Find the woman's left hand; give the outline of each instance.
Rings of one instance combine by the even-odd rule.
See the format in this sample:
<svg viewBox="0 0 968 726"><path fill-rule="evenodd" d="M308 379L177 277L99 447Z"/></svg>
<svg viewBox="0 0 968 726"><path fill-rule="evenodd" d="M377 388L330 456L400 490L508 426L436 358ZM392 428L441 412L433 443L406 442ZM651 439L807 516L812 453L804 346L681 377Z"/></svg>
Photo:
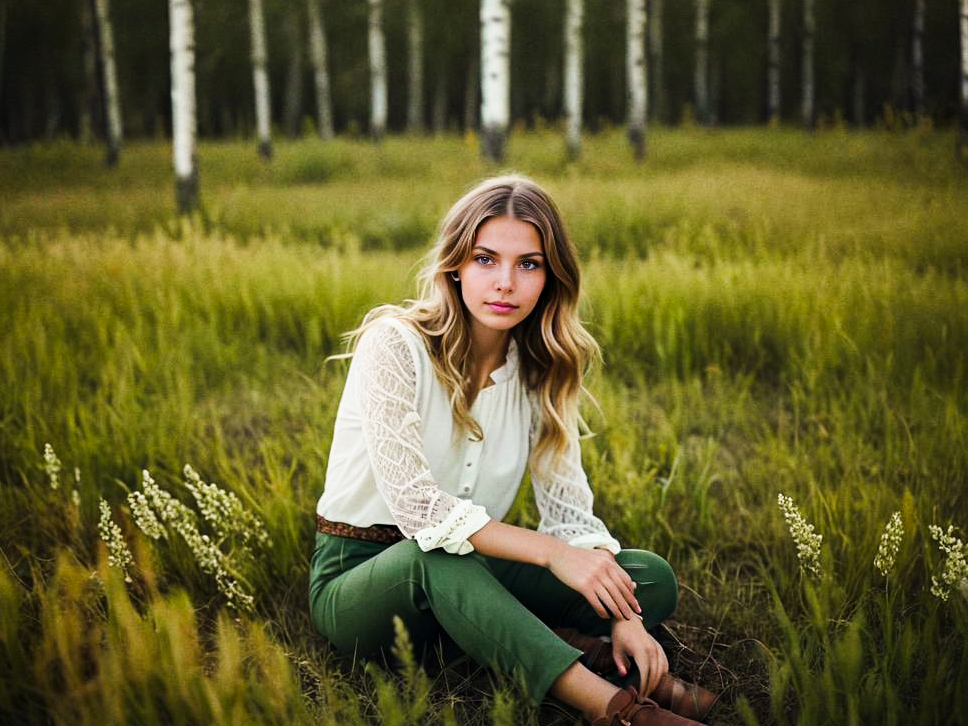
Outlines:
<svg viewBox="0 0 968 726"><path fill-rule="evenodd" d="M640 674L639 695L640 700L648 696L658 684L659 680L668 670L668 660L661 646L648 632L640 620L636 618L629 620L613 619L611 636L613 658L620 674L626 676L630 664L629 658L635 661Z"/></svg>

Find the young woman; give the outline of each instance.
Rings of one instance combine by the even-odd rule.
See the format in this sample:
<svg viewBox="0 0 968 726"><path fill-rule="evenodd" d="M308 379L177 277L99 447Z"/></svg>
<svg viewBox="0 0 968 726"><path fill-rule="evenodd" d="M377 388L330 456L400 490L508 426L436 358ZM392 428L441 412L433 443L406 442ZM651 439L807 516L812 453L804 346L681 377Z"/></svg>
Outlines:
<svg viewBox="0 0 968 726"><path fill-rule="evenodd" d="M393 642L393 617L400 617L418 647L446 636L477 661L518 679L535 703L550 694L578 709L593 723L693 724L647 698L662 693L663 705L698 718L708 709L702 691L669 678L666 655L647 630L669 616L676 604L677 584L669 565L655 553L623 549L592 511L592 495L580 461L578 400L583 370L597 356L597 345L578 320L579 274L575 249L568 239L555 204L544 190L526 177L510 176L486 180L462 197L445 216L423 280L423 296L402 306L377 307L351 336L355 351L338 410L324 491L318 503L316 546L311 562L310 601L314 625L341 652L376 653ZM541 520L537 531L502 523L527 469ZM596 636L610 636L611 658L597 657L599 671L611 666L636 684L623 690L586 667L593 662L551 628L568 628L568 640L592 652L608 646Z"/></svg>

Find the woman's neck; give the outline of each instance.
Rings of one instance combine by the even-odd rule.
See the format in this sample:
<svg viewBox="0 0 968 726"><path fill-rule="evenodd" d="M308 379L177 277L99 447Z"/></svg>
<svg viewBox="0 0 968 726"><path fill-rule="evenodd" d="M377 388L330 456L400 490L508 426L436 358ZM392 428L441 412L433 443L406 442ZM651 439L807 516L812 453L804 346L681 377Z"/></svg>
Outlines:
<svg viewBox="0 0 968 726"><path fill-rule="evenodd" d="M491 373L499 368L505 363L510 339L509 331L494 330L485 328L472 329L472 336L470 356L471 363L469 372L468 405L472 405L474 399L479 391L489 385Z"/></svg>

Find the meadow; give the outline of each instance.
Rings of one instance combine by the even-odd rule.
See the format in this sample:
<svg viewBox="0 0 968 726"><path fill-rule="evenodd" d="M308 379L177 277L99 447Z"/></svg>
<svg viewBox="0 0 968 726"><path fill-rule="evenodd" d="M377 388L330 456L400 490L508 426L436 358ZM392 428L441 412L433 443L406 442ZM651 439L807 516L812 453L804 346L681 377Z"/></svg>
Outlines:
<svg viewBox="0 0 968 726"><path fill-rule="evenodd" d="M500 170L480 162L474 138L453 137L279 141L268 165L245 140L203 143L199 150L203 209L191 219L175 218L168 146L159 141L130 143L115 171L103 169L100 150L66 141L0 151L0 722L15 724L236 724L240 723L505 724L565 722L552 708L531 709L510 683L469 667L418 667L400 635L396 669L339 657L315 634L307 617L307 571L332 426L347 364L326 359L370 306L415 294L415 274L441 214L472 182ZM600 515L624 544L654 549L673 563L682 586L679 607L661 637L679 674L727 694L715 724L968 724L968 573L964 561L968 506L968 172L953 160L953 134L922 129L908 132L656 129L645 164L634 164L619 129L587 137L581 161L566 162L560 137L549 128L513 135L505 167L532 175L553 192L582 256L585 320L604 350L583 411L594 434L583 443L583 457ZM180 503L159 540L147 535L138 496L161 490ZM777 501L790 496L804 519L800 553ZM524 485L510 520L533 527L538 520ZM127 582L99 530L131 549ZM209 495L246 526L234 530L204 508ZM218 566L206 565L186 532L194 526ZM882 546L882 533L896 511L897 551ZM226 596L226 576L254 600ZM186 463L222 495L183 474ZM811 546L806 521L823 540ZM268 540L252 541L259 522Z"/></svg>

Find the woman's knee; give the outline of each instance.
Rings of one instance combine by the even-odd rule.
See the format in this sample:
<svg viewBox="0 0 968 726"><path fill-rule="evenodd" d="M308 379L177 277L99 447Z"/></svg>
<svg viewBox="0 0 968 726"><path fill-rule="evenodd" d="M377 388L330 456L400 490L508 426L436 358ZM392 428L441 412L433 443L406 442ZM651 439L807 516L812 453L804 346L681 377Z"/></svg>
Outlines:
<svg viewBox="0 0 968 726"><path fill-rule="evenodd" d="M630 549L620 551L616 556L616 560L630 575L636 584L636 596L643 610L647 627L652 627L670 616L675 609L678 597L678 585L673 569L665 559L650 551Z"/></svg>

